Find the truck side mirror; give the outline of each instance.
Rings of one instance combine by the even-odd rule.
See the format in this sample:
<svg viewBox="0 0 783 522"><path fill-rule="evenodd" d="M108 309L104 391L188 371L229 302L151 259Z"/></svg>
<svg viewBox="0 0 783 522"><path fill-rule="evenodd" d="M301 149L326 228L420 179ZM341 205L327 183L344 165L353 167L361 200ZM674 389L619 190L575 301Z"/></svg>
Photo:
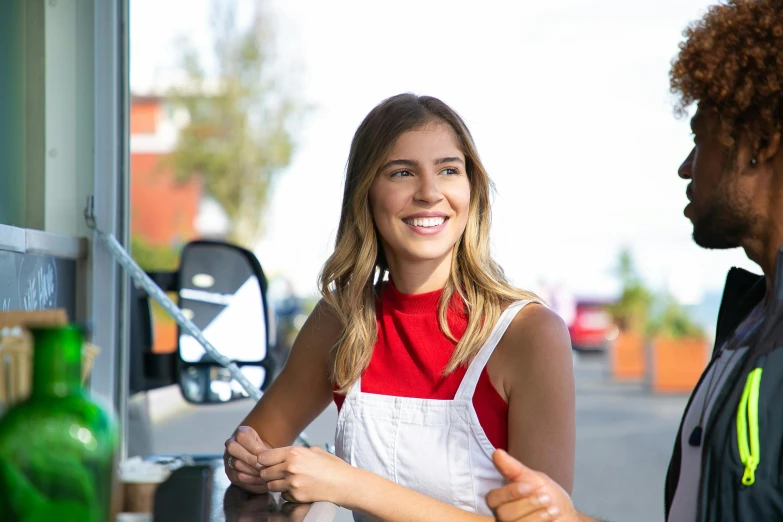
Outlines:
<svg viewBox="0 0 783 522"><path fill-rule="evenodd" d="M266 301L267 281L255 255L246 249L222 242L208 241L194 241L183 247L178 274L178 305L217 350L238 365L248 379L262 391L268 384L267 376L273 375L272 359L268 357L273 318ZM229 372L208 355L195 338L180 330L178 334L178 351L180 362L179 382L184 398L193 403L219 403L249 397L243 388L231 378Z"/></svg>

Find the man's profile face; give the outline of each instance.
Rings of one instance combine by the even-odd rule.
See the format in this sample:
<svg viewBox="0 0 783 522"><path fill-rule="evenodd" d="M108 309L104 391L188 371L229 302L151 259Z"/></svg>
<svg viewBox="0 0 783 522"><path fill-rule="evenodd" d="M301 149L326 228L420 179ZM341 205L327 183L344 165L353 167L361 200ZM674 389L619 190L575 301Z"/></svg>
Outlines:
<svg viewBox="0 0 783 522"><path fill-rule="evenodd" d="M743 186L742 174L735 155L728 154L726 148L718 141L714 117L698 109L691 122L694 139L694 148L678 171L680 177L689 181L686 191L690 203L686 206L684 213L693 223L693 239L701 247L712 249L727 249L739 247L748 236L754 223L751 200Z"/></svg>

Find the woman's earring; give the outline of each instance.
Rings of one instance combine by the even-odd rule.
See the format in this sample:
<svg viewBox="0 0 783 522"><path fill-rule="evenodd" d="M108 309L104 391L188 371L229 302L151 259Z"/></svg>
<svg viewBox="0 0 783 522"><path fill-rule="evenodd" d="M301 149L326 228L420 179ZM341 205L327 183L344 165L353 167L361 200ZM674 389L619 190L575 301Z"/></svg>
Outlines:
<svg viewBox="0 0 783 522"><path fill-rule="evenodd" d="M756 167L757 166L757 162L756 158L752 158L750 162L750 164L752 167Z"/></svg>

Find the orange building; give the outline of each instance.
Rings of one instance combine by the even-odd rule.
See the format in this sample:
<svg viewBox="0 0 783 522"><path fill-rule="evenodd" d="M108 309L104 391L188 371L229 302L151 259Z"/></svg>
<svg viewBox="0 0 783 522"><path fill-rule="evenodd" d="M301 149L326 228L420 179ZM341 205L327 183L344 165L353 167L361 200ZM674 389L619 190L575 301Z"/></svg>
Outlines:
<svg viewBox="0 0 783 522"><path fill-rule="evenodd" d="M166 106L162 97L152 96L134 96L131 101L130 120L131 135L130 152L130 227L132 236L143 240L147 245L157 247L176 247L198 236L197 221L203 193L202 183L197 177L184 182L177 182L165 160L175 145L179 127Z"/></svg>

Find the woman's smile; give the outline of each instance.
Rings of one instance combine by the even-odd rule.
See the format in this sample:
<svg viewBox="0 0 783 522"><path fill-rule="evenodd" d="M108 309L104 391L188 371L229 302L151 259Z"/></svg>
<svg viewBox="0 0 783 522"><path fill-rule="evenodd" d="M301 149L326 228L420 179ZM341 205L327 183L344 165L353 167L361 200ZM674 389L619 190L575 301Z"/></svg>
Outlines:
<svg viewBox="0 0 783 522"><path fill-rule="evenodd" d="M414 232L418 234L428 236L435 235L443 231L446 227L449 219L448 216L442 213L428 213L420 213L403 218L403 222Z"/></svg>

